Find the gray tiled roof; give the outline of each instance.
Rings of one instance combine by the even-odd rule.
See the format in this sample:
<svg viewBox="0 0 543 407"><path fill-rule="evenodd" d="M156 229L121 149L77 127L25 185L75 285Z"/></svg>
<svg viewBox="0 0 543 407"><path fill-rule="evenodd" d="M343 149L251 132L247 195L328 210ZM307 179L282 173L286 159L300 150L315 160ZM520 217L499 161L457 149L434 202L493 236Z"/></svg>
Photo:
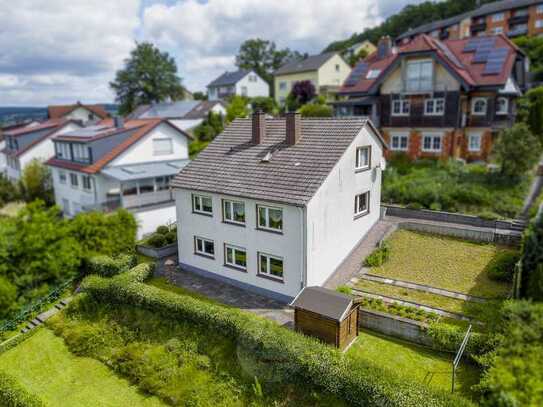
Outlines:
<svg viewBox="0 0 543 407"><path fill-rule="evenodd" d="M470 12L458 15L442 20L431 22L427 24L422 25L413 29L411 29L397 37L397 41L398 40L418 34L425 33L429 32L456 24L460 22L467 17L471 17L473 12Z"/></svg>
<svg viewBox="0 0 543 407"><path fill-rule="evenodd" d="M369 121L365 118L327 118L301 119L302 136L296 145L290 146L285 143L285 119L266 119L266 136L261 144L256 145L251 142L252 119L237 119L188 165L180 172L171 184L174 188L178 188L237 196L303 206L309 201L359 132ZM271 161L261 162L268 152L272 153Z"/></svg>
<svg viewBox="0 0 543 407"><path fill-rule="evenodd" d="M294 60L285 64L279 68L274 72L274 75L278 75L317 70L333 56L338 52L329 52L321 54L308 56L308 57L302 60Z"/></svg>
<svg viewBox="0 0 543 407"><path fill-rule="evenodd" d="M208 84L207 87L234 85L235 84L244 77L251 71L247 70L240 69L240 70L230 72L228 71L225 72L217 78Z"/></svg>
<svg viewBox="0 0 543 407"><path fill-rule="evenodd" d="M208 113L215 105L220 104L225 108L226 108L225 104L222 101L216 100L214 101L202 101L184 116L183 118L188 120L197 119L202 119L207 117Z"/></svg>
<svg viewBox="0 0 543 407"><path fill-rule="evenodd" d="M310 311L327 317L336 321L341 321L345 318L346 314L351 308L353 304L352 298L344 294L325 288L315 286L311 287L305 287L293 301L290 305L295 308Z"/></svg>

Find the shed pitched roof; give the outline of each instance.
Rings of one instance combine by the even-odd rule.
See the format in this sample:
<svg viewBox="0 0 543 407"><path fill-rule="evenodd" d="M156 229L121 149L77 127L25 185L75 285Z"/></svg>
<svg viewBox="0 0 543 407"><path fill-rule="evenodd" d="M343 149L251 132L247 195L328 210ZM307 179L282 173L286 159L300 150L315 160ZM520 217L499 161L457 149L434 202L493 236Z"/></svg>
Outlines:
<svg viewBox="0 0 543 407"><path fill-rule="evenodd" d="M338 52L329 52L321 54L312 55L302 60L295 60L288 62L276 70L274 73L275 76L279 75L310 71L317 70L322 66L331 58L335 55L338 55Z"/></svg>
<svg viewBox="0 0 543 407"><path fill-rule="evenodd" d="M353 302L352 298L344 294L328 289L316 286L311 287L304 287L302 290L290 305L294 308L310 311L319 314L336 321L342 321L353 306Z"/></svg>
<svg viewBox="0 0 543 407"><path fill-rule="evenodd" d="M253 144L251 140L252 132L252 119L237 119L229 126L188 165L176 177L171 184L175 188L203 191L303 206L310 200L361 129L368 124L384 144L381 137L366 118L301 118L301 139L294 145L285 144L286 126L285 119L266 119L266 134L261 144ZM268 153L272 155L270 161L262 161Z"/></svg>
<svg viewBox="0 0 543 407"><path fill-rule="evenodd" d="M229 85L233 85L235 84L244 77L250 72L253 72L250 70L239 69L239 70L230 72L226 71L214 80L207 85L207 87L225 86Z"/></svg>
<svg viewBox="0 0 543 407"><path fill-rule="evenodd" d="M80 107L84 108L96 114L99 118L104 119L109 116L103 105L97 104L85 104L78 103L71 105L54 105L48 106L48 118L53 119L61 118L66 115L70 113L76 109Z"/></svg>

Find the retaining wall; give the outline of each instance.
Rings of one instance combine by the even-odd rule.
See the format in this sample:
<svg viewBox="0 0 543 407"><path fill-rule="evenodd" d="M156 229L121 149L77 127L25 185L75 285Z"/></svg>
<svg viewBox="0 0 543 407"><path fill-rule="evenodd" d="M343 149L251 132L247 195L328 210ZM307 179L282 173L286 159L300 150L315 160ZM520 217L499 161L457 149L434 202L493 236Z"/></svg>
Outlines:
<svg viewBox="0 0 543 407"><path fill-rule="evenodd" d="M178 254L178 246L177 241L173 243L168 245L161 248L156 248L148 246L142 245L136 245L136 249L139 253L149 257L156 258L158 259Z"/></svg>

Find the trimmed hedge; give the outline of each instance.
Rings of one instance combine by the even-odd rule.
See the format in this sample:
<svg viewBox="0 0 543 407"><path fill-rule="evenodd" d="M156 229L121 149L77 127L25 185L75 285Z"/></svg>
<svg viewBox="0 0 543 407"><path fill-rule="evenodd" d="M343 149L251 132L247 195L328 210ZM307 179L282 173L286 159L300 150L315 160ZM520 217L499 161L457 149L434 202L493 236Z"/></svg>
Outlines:
<svg viewBox="0 0 543 407"><path fill-rule="evenodd" d="M126 254L122 254L114 258L110 257L111 256L100 255L92 257L88 262L87 269L89 274L96 274L105 277L111 277L126 271L134 267L137 261L136 257L134 255Z"/></svg>
<svg viewBox="0 0 543 407"><path fill-rule="evenodd" d="M7 407L44 407L45 405L43 401L38 397L30 393L12 376L4 372L0 371L0 405Z"/></svg>
<svg viewBox="0 0 543 407"><path fill-rule="evenodd" d="M274 372L281 377L281 382L304 384L311 383L355 405L392 406L471 406L471 402L462 398L418 384L381 367L378 363L367 363L355 362L336 350L313 339L283 328L271 321L263 319L237 309L230 309L183 295L172 293L142 283L150 274L152 267L147 264L141 264L127 273L108 279L92 276L83 281L82 288L97 301L115 304L130 305L147 309L165 316L193 323L212 332L217 332L235 340L256 358L262 361L272 361Z"/></svg>

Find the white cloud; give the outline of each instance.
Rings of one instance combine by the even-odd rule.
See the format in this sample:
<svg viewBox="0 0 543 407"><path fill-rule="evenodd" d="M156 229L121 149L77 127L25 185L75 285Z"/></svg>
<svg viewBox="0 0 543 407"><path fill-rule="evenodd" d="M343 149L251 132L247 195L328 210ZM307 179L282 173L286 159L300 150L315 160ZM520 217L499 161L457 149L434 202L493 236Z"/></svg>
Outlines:
<svg viewBox="0 0 543 407"><path fill-rule="evenodd" d="M224 70L234 68L234 57L241 43L247 39L257 37L275 41L278 47L288 47L304 52L314 53L319 52L331 41L348 37L354 32L359 32L380 22L379 7L376 0L344 0L340 2L327 0L225 0L210 0L205 3L195 0L185 0L170 5L154 4L145 9L143 15L143 30L145 37L159 45L165 47L177 56L178 65L188 87L193 90L203 89L207 83Z"/></svg>
<svg viewBox="0 0 543 407"><path fill-rule="evenodd" d="M134 45L134 33L139 24L140 0L116 0L112 1L94 0L83 1L45 0L18 0L16 5L8 0L0 0L0 79L0 101L0 105L17 105L61 103L77 100L89 101L111 101L113 96L106 85ZM6 76L15 79L5 80Z"/></svg>

